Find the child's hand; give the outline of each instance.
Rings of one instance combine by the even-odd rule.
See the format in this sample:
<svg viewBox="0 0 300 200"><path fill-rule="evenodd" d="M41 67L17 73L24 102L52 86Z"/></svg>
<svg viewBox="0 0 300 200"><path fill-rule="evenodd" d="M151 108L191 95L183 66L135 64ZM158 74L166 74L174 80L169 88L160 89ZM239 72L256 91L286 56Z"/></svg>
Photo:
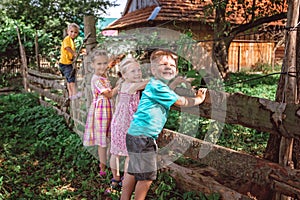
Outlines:
<svg viewBox="0 0 300 200"><path fill-rule="evenodd" d="M196 94L197 97L205 98L207 90L207 88L199 88L199 89Z"/></svg>

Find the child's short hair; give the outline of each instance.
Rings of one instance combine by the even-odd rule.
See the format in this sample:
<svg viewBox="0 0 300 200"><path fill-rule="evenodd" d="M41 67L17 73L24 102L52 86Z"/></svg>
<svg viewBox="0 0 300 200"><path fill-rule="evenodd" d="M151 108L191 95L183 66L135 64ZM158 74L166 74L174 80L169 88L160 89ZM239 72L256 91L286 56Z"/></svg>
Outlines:
<svg viewBox="0 0 300 200"><path fill-rule="evenodd" d="M169 50L162 49L158 49L158 50L153 51L150 57L150 60L151 64L157 62L157 59L163 56L167 56L171 57L175 62L177 67L178 61L178 56L176 54Z"/></svg>
<svg viewBox="0 0 300 200"><path fill-rule="evenodd" d="M91 52L90 57L90 61L93 62L94 62L95 58L95 57L100 56L106 56L108 59L108 56L107 51L99 49L95 49Z"/></svg>
<svg viewBox="0 0 300 200"><path fill-rule="evenodd" d="M135 60L137 59L131 58L125 58L120 64L120 71L122 75L125 73L126 73L127 69L130 65L135 64L139 65L139 63Z"/></svg>
<svg viewBox="0 0 300 200"><path fill-rule="evenodd" d="M79 30L80 30L79 24L78 26L76 23L70 23L68 26L68 30L71 28L75 28Z"/></svg>

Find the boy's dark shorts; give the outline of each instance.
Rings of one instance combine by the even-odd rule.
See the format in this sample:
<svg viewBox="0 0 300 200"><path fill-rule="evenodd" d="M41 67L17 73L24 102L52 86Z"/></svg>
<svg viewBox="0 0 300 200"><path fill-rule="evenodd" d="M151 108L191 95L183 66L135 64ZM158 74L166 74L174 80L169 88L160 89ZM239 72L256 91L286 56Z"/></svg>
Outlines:
<svg viewBox="0 0 300 200"><path fill-rule="evenodd" d="M73 75L71 76L72 71L73 67L72 64L66 64L68 65L60 63L59 62L59 67L61 72L63 76L65 76L68 83L75 82L75 76Z"/></svg>
<svg viewBox="0 0 300 200"><path fill-rule="evenodd" d="M157 176L157 145L155 139L149 137L143 136L134 136L127 134L126 137L126 144L129 157L128 173L134 176L136 181L147 180L155 180Z"/></svg>

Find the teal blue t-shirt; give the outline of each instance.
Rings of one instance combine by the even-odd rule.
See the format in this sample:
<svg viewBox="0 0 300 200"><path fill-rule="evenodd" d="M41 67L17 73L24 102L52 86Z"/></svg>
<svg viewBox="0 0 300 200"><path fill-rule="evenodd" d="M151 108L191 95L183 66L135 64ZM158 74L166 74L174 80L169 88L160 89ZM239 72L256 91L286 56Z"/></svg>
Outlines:
<svg viewBox="0 0 300 200"><path fill-rule="evenodd" d="M133 117L133 119L128 130L128 134L135 136L143 135L149 137L156 139L162 130L167 120L168 113L172 105L178 100L179 96L164 83L161 81L154 78L151 78L149 82L146 86L141 98L136 112Z"/></svg>

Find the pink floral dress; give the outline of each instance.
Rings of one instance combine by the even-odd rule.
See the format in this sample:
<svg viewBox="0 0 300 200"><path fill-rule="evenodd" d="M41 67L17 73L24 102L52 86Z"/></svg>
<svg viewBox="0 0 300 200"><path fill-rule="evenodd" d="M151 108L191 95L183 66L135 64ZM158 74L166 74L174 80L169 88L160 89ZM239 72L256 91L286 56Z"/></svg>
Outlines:
<svg viewBox="0 0 300 200"><path fill-rule="evenodd" d="M95 75L93 75L91 81L91 87L93 95L93 99L89 110L86 122L85 131L83 138L83 146L93 146L97 145L103 147L107 147L106 139L110 136L111 130L111 124L113 109L113 103L112 99L105 97L102 93L106 91L111 91L111 86L110 82L107 78Z"/></svg>
<svg viewBox="0 0 300 200"><path fill-rule="evenodd" d="M126 137L127 131L130 125L130 123L137 108L139 102L140 92L136 92L136 94L130 94L122 92L119 91L118 96L118 103L115 110L112 121L111 126L111 148L110 150L111 154L115 155L124 156L128 156L128 154L126 146Z"/></svg>

